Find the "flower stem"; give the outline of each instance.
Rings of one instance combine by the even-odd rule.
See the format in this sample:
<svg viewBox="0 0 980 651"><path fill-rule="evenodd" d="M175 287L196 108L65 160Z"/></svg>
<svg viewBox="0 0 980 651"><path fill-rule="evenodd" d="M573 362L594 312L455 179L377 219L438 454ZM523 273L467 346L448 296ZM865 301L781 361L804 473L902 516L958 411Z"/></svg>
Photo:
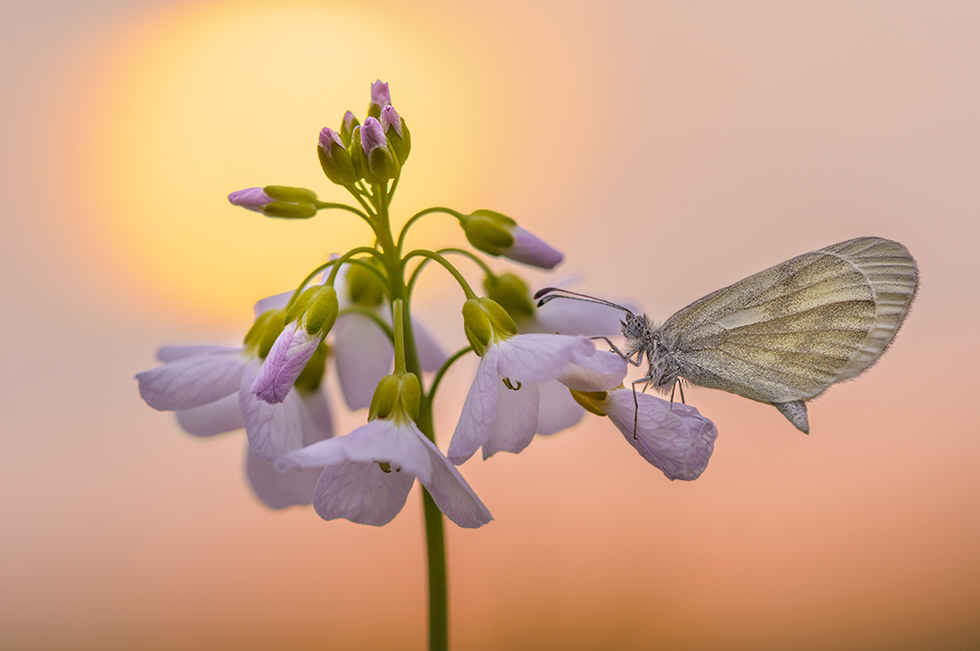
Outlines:
<svg viewBox="0 0 980 651"><path fill-rule="evenodd" d="M378 224L377 229L380 248L389 272L389 298L392 303L395 346L401 341L403 348L400 357L404 369L422 379L422 372L413 330L410 311L410 288L406 286L404 275L406 258L401 258L399 245L392 239L388 209L390 194L384 184L375 186L376 191L373 198L377 210ZM429 618L429 651L448 651L448 590L443 513L423 486L423 507L426 537L428 576ZM417 424L421 432L434 443L435 439L431 399L423 390Z"/></svg>

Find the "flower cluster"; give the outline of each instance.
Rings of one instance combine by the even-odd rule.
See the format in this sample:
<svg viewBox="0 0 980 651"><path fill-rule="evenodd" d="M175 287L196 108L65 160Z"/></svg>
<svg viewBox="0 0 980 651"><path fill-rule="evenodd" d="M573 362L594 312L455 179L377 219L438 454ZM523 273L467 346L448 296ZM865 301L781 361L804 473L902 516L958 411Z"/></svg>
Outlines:
<svg viewBox="0 0 980 651"><path fill-rule="evenodd" d="M592 339L616 335L620 327L618 312L603 305L562 300L536 307L526 282L514 272L496 273L473 252L456 248L404 250L405 234L418 219L436 213L456 218L467 241L479 252L550 270L563 260L562 254L499 212L483 209L462 213L446 208L428 208L409 218L396 237L391 228L389 206L412 146L408 124L392 105L388 85L375 81L363 123L349 110L336 130L326 127L318 134L317 155L326 179L348 191L358 205L324 202L312 190L283 186L252 187L229 194L231 203L276 218L309 219L326 210L347 211L366 221L375 235L373 246L359 247L324 262L292 291L258 301L253 324L240 347L172 346L159 349L160 366L136 375L142 398L155 409L175 411L178 424L193 436L209 436L244 428L247 439L246 475L257 496L272 508L311 503L323 519L344 518L357 523L383 526L400 512L417 478L440 511L461 527L480 527L493 517L457 469L479 450L485 460L500 451L519 453L539 435L552 435L579 422L586 412L609 418L641 456L671 479L694 480L706 469L717 430L693 408L624 389L628 363L618 354L596 349ZM461 326L468 346L448 356L411 311L411 295L422 268L434 262L454 276L463 294ZM431 415L436 392L449 366L471 352L480 362L445 455L436 444ZM335 435L325 386L332 367L347 409L367 409L366 423L341 437ZM448 256L459 255L483 274L483 295L478 295Z"/></svg>

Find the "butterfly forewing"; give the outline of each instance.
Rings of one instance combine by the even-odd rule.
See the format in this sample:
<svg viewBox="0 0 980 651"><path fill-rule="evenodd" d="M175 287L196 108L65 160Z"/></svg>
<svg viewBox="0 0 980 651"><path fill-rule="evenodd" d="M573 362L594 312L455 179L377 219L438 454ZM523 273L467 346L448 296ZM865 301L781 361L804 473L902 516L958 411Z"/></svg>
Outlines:
<svg viewBox="0 0 980 651"><path fill-rule="evenodd" d="M724 390L764 402L783 403L814 398L836 382L857 376L875 362L891 342L905 317L917 287L917 267L903 245L879 238L857 238L793 258L707 296L679 311L664 324L663 336L685 378L695 384Z"/></svg>

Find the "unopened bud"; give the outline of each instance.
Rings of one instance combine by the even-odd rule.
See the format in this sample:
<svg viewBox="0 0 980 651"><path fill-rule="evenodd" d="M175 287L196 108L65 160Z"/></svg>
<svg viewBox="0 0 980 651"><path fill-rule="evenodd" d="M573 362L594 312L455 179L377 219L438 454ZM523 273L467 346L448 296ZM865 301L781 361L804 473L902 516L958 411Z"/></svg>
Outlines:
<svg viewBox="0 0 980 651"><path fill-rule="evenodd" d="M529 287L521 278L511 273L506 273L498 276L487 276L484 280L484 286L487 296L502 306L513 319L531 318L534 314L534 306L530 299Z"/></svg>
<svg viewBox="0 0 980 651"><path fill-rule="evenodd" d="M389 105L383 108L379 120L385 135L393 150L400 164L404 165L411 150L411 140L409 131L405 123L404 119L400 117L394 107Z"/></svg>
<svg viewBox="0 0 980 651"><path fill-rule="evenodd" d="M347 186L351 185L358 180L349 151L345 147L339 135L330 128L325 128L320 132L317 152L323 171L329 180L338 185Z"/></svg>
<svg viewBox="0 0 980 651"><path fill-rule="evenodd" d="M369 408L369 420L390 418L398 420L403 419L414 421L418 418L421 398L421 385L417 377L411 373L387 375L379 383Z"/></svg>

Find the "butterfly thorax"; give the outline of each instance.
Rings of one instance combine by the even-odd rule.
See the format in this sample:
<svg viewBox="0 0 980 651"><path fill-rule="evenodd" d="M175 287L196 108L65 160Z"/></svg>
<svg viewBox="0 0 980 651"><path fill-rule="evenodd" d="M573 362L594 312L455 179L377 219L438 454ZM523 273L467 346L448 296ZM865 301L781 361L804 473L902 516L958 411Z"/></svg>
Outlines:
<svg viewBox="0 0 980 651"><path fill-rule="evenodd" d="M621 324L626 347L625 356L638 366L645 356L650 366L643 380L659 389L665 389L672 383L678 372L678 367L671 354L671 342L667 342L664 338L663 324L652 322L646 314L636 315L629 313Z"/></svg>

